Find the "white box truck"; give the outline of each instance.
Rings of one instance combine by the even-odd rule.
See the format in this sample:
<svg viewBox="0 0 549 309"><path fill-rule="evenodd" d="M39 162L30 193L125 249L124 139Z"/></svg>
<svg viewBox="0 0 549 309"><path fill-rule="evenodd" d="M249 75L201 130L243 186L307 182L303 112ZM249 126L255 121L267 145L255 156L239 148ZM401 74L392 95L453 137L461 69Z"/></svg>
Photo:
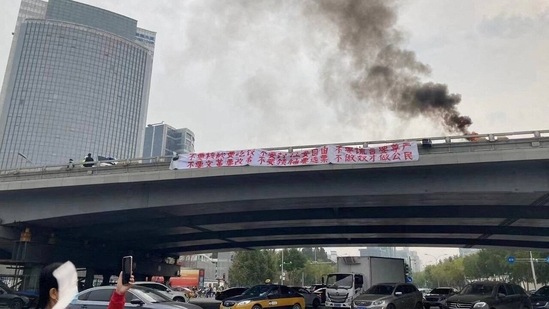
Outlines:
<svg viewBox="0 0 549 309"><path fill-rule="evenodd" d="M331 308L351 308L353 300L359 295L373 285L381 283L396 283L405 282L405 264L404 259L398 258L391 258L367 256L337 257L337 273L326 274L326 299L325 306Z"/></svg>

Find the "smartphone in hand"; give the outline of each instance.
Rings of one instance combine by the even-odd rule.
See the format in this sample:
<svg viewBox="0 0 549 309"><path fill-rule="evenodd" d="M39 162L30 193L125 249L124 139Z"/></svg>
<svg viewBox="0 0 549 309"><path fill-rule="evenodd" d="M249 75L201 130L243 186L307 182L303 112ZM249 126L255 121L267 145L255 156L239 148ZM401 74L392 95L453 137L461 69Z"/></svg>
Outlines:
<svg viewBox="0 0 549 309"><path fill-rule="evenodd" d="M133 273L133 256L124 256L122 259L122 283L124 284L128 284Z"/></svg>

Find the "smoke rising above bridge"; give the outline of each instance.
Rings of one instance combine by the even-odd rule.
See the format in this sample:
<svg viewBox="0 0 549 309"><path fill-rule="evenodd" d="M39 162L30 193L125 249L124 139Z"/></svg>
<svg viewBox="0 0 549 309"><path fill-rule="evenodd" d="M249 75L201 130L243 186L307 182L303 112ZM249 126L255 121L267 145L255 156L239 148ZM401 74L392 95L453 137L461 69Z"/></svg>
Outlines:
<svg viewBox="0 0 549 309"><path fill-rule="evenodd" d="M352 76L349 82L350 88L359 100L359 104L372 104L387 108L401 117L413 117L420 114L442 124L447 131L468 134L467 127L473 123L469 117L460 115L457 106L461 100L461 95L450 93L446 84L421 81L421 77L429 75L431 71L428 65L417 60L415 53L398 47L402 42L403 35L396 29L397 13L394 1L379 0L375 1L362 1L358 0L340 1L321 0L307 3L305 12L307 16L316 20L320 24L336 26L339 43L338 47L342 55L350 57L350 66L343 68L339 66L326 66L324 73L324 82L329 83L333 81L330 77L345 75ZM349 72L333 72L344 69Z"/></svg>

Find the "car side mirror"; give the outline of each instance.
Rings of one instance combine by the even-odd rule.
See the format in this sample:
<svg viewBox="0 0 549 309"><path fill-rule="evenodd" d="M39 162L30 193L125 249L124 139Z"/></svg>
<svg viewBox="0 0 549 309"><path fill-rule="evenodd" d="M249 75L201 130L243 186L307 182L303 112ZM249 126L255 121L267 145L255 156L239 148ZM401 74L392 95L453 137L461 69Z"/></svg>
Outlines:
<svg viewBox="0 0 549 309"><path fill-rule="evenodd" d="M400 296L404 293L401 292L395 292L395 296Z"/></svg>
<svg viewBox="0 0 549 309"><path fill-rule="evenodd" d="M498 293L498 297L501 298L505 298L506 296L506 294L500 293Z"/></svg>
<svg viewBox="0 0 549 309"><path fill-rule="evenodd" d="M131 300L130 303L132 304L141 306L144 305L144 302L141 300L137 298L135 298Z"/></svg>

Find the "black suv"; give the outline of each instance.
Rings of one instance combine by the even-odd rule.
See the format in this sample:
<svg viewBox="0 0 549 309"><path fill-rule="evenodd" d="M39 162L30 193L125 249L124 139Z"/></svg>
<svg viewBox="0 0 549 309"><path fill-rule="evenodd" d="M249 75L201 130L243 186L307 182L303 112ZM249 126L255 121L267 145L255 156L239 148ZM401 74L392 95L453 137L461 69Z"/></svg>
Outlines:
<svg viewBox="0 0 549 309"><path fill-rule="evenodd" d="M429 309L432 305L440 308L446 308L446 299L451 296L457 293L455 289L451 287L439 287L432 290L428 293L424 295L424 309Z"/></svg>
<svg viewBox="0 0 549 309"><path fill-rule="evenodd" d="M537 290L537 291L530 296L531 302L533 306L534 309L539 309L548 308L549 306L549 285L546 285Z"/></svg>
<svg viewBox="0 0 549 309"><path fill-rule="evenodd" d="M523 288L515 284L491 281L482 281L480 282L474 282L467 285L457 294L449 297L446 302L446 308L452 308L499 309L531 309L532 307L530 300Z"/></svg>

